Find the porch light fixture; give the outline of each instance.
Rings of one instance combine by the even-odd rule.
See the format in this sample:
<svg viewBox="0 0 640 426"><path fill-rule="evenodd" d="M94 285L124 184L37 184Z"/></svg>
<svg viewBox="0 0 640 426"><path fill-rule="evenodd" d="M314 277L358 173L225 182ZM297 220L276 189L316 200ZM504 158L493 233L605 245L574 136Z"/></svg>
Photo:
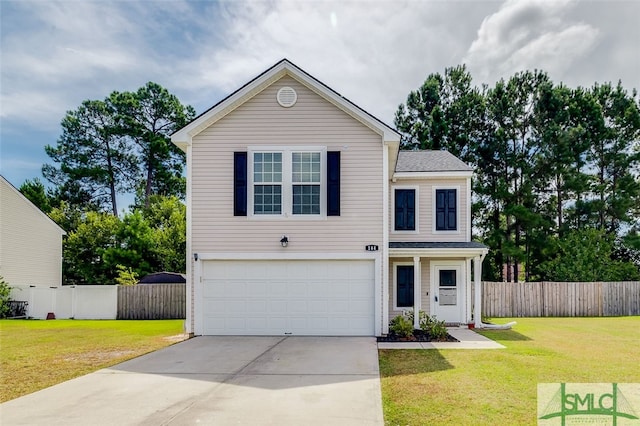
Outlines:
<svg viewBox="0 0 640 426"><path fill-rule="evenodd" d="M285 235L281 238L280 243L282 247L287 247L289 242L288 237Z"/></svg>

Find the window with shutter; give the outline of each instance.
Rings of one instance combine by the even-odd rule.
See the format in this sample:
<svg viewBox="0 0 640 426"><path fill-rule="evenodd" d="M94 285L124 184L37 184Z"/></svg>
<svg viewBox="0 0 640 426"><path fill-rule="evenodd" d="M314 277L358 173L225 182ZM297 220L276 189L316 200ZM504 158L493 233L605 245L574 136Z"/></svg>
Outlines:
<svg viewBox="0 0 640 426"><path fill-rule="evenodd" d="M394 210L394 223L395 221L394 229L397 231L414 231L416 228L415 224L416 218L416 191L413 189L395 189L394 194L395 203Z"/></svg>
<svg viewBox="0 0 640 426"><path fill-rule="evenodd" d="M453 231L457 230L457 189L436 189L435 194L436 201L435 216L436 230L441 231Z"/></svg>

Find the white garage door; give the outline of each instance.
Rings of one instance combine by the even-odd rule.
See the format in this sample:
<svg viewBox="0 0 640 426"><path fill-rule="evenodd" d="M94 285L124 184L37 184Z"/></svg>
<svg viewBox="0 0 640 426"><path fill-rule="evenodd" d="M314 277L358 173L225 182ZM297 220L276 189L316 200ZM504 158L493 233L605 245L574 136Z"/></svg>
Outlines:
<svg viewBox="0 0 640 426"><path fill-rule="evenodd" d="M203 287L203 335L374 335L374 285L375 281L374 262L369 260L249 260L202 261Z"/></svg>

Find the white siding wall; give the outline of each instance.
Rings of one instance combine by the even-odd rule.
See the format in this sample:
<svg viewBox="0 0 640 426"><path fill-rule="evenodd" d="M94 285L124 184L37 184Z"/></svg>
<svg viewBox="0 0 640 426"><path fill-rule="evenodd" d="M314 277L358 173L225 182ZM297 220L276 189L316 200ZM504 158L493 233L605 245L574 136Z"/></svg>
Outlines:
<svg viewBox="0 0 640 426"><path fill-rule="evenodd" d="M193 141L192 174L192 251L201 253L282 252L363 252L366 244L382 244L382 137L291 78L284 77L195 137ZM326 146L328 151L334 150L341 151L341 216L321 219L233 217L233 151L246 151L248 146ZM292 86L298 94L297 104L291 108L281 108L276 101L277 90L284 86ZM279 241L284 233L288 236L290 243L286 250L280 246Z"/></svg>
<svg viewBox="0 0 640 426"><path fill-rule="evenodd" d="M43 213L2 178L0 178L0 273L10 285L30 285L47 288L61 285L62 275L62 237L63 231Z"/></svg>
<svg viewBox="0 0 640 426"><path fill-rule="evenodd" d="M390 193L389 197L390 207L390 242L466 242L470 219L468 215L467 184L467 179L463 178L441 179L401 180L390 184ZM417 226L419 232L394 231L393 213L394 209L394 188L418 187L418 221ZM456 188L458 192L458 232L446 232L434 231L434 189Z"/></svg>

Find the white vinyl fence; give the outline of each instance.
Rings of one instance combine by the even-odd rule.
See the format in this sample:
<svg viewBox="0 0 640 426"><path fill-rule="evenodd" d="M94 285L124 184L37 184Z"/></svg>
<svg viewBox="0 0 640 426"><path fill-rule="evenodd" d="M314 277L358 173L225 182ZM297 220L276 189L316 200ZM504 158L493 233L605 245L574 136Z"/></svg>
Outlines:
<svg viewBox="0 0 640 426"><path fill-rule="evenodd" d="M53 313L57 319L71 318L80 319L117 319L117 298L118 286L112 285L89 285L85 286L40 287L30 286L12 286L11 300L28 302L27 316L38 319L46 319L48 314Z"/></svg>

